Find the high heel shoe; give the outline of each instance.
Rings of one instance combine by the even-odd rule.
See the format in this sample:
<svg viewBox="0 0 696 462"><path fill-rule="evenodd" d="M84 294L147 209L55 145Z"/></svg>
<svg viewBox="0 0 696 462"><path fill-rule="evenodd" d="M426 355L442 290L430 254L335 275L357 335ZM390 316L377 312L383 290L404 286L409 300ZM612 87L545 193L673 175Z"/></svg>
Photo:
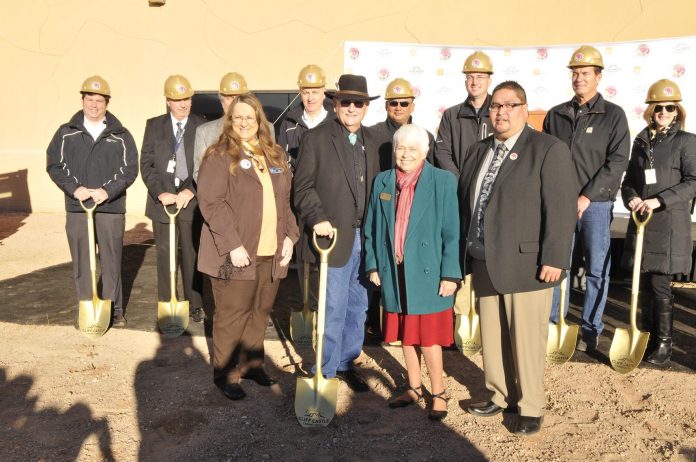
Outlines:
<svg viewBox="0 0 696 462"><path fill-rule="evenodd" d="M429 419L435 421L440 421L446 417L449 411L445 410L444 411L431 409L428 416ZM436 394L431 395L433 399L439 399L443 401L447 404L451 397L446 396L446 389L441 392Z"/></svg>
<svg viewBox="0 0 696 462"><path fill-rule="evenodd" d="M422 385L417 387L409 387L407 391L403 394L394 400L389 402L388 406L393 409L406 407L422 400L423 397L422 392ZM407 395L408 391L412 391L417 397L416 399L404 399L403 396Z"/></svg>

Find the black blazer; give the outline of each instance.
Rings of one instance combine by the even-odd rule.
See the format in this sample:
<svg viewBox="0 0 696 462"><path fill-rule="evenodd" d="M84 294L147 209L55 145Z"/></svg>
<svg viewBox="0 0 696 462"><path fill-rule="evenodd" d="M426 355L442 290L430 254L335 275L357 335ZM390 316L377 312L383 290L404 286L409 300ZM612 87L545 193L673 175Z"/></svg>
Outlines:
<svg viewBox="0 0 696 462"><path fill-rule="evenodd" d="M538 132L526 126L500 168L492 189L488 205L484 215L484 240L486 265L494 288L501 294L525 292L543 289L560 283L544 283L537 279L540 267L544 265L567 269L570 261L571 242L577 218L577 199L579 187L577 183L569 149L565 144L554 137ZM464 264L466 271L470 273L470 259L466 251L469 228L474 222L474 202L476 182L482 163L493 141L491 136L469 147L467 152L460 178L459 190Z"/></svg>
<svg viewBox="0 0 696 462"><path fill-rule="evenodd" d="M147 120L141 153L140 167L143 180L148 190L148 195L146 205L146 216L154 221L165 223L170 222L157 197L162 193L167 192L175 194L184 189L189 189L196 195L196 189L192 174L194 166L194 147L195 135L197 127L206 121L195 114L189 114L184 133L184 145L189 177L176 188L175 183L175 174L167 172L168 161L172 158L175 146L175 139L171 117L168 113ZM198 205L195 197L189 203L187 207L181 211L177 219L192 221Z"/></svg>
<svg viewBox="0 0 696 462"><path fill-rule="evenodd" d="M293 184L294 205L299 219L304 225L305 242L311 242L313 225L323 221L328 221L338 229L338 241L329 259L329 265L335 267L344 266L349 259L354 239L356 218L363 220L365 216L357 217L357 206L352 175L353 170L351 154L344 152L344 131L338 119L320 125L309 131L303 136L298 155ZM364 210L366 211L374 178L379 171L378 144L370 131L363 126L362 131L366 162L366 186ZM330 244L327 238L320 238L317 242L325 248ZM306 245L311 248L311 244Z"/></svg>

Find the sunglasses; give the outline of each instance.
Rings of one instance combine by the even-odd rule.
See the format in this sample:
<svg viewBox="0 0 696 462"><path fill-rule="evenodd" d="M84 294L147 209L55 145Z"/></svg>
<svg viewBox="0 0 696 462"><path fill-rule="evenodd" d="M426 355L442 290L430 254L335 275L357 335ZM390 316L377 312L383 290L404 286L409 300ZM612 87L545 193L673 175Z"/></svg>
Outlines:
<svg viewBox="0 0 696 462"><path fill-rule="evenodd" d="M351 104L355 106L355 107L359 109L364 107L366 103L365 101L359 100L340 100L340 106L344 108L347 108L351 106Z"/></svg>
<svg viewBox="0 0 696 462"><path fill-rule="evenodd" d="M411 104L410 101L396 101L392 100L388 102L388 104L390 107L394 107L401 106L402 108L406 108L407 107Z"/></svg>
<svg viewBox="0 0 696 462"><path fill-rule="evenodd" d="M668 104L670 105L656 105L654 111L655 113L659 113L665 110L669 113L673 113L676 109L676 105L672 104Z"/></svg>

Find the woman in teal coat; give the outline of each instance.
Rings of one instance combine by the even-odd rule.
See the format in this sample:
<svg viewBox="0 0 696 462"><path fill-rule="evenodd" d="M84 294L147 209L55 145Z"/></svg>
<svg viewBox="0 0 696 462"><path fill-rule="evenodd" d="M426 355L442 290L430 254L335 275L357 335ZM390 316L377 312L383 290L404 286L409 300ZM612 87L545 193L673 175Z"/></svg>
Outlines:
<svg viewBox="0 0 696 462"><path fill-rule="evenodd" d="M421 127L412 124L402 126L394 135L394 154L396 167L381 173L375 179L364 226L366 271L374 284L381 287L382 303L385 313L383 325L385 342L402 341L410 388L389 404L393 408L405 407L422 399L420 356L424 357L430 378L433 401L429 417L438 421L447 415L447 397L442 378L442 347L453 344L453 295L461 279L459 256L459 222L456 179L452 173L435 168L425 161L429 146L427 132Z"/></svg>

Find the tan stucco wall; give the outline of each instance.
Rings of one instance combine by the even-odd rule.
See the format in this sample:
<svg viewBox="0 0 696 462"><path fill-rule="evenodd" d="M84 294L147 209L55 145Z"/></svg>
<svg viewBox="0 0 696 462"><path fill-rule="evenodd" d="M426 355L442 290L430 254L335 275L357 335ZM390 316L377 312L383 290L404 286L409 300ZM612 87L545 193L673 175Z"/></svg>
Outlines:
<svg viewBox="0 0 696 462"><path fill-rule="evenodd" d="M553 0L522 1L406 0L394 1L354 0L349 4L310 0L237 2L226 0L170 0L161 8L148 7L147 0L0 0L0 58L2 65L0 92L4 109L0 114L0 184L4 173L27 169L29 195L33 211L61 211L63 197L45 173L45 147L58 126L80 108L79 85L86 76L99 73L109 81L113 96L109 109L130 129L139 145L142 139L145 119L164 112L161 84L168 75L180 72L188 77L196 89L216 89L220 76L233 69L245 75L252 89L293 89L299 68L310 62L322 65L333 82L343 69L343 41L350 40L405 42L454 45L517 46L619 41L696 35L696 3L692 0L659 1L655 0L587 0L578 6L573 2ZM140 179L129 190L128 213L143 214L146 191ZM0 208L28 209L26 194L9 195L11 191L0 190Z"/></svg>

